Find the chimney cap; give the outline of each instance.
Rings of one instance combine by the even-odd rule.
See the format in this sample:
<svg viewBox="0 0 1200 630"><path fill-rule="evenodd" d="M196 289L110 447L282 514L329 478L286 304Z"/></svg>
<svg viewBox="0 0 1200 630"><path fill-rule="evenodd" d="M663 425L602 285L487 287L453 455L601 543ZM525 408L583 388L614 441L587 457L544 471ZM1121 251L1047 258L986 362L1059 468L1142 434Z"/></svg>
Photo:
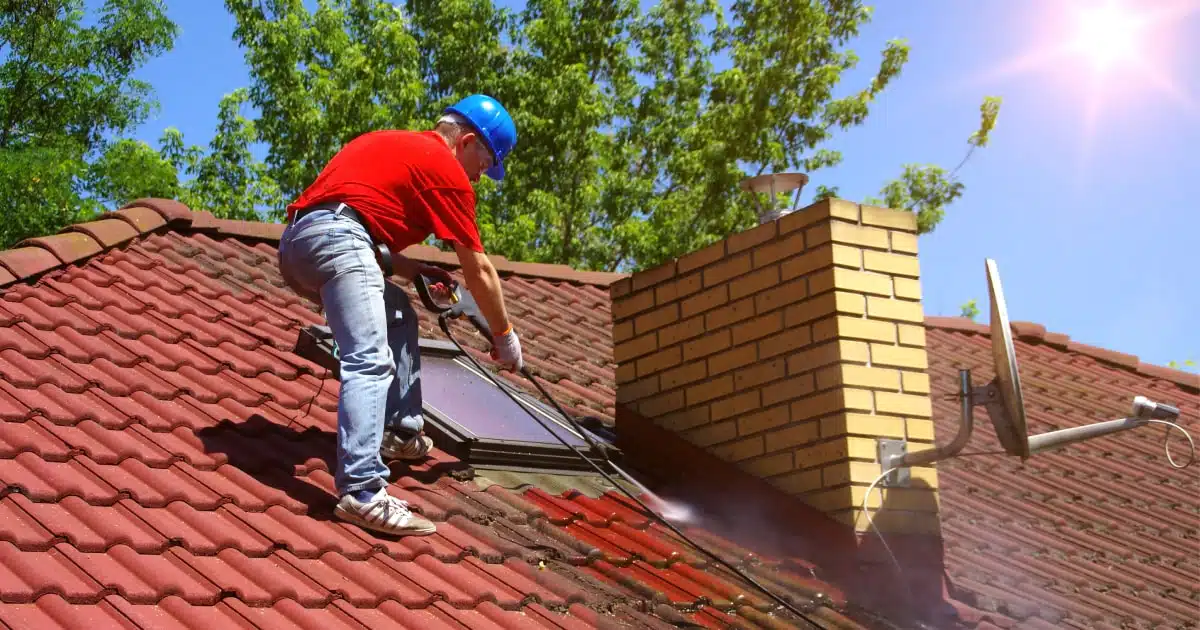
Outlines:
<svg viewBox="0 0 1200 630"><path fill-rule="evenodd" d="M799 204L801 188L810 180L806 174L797 172L767 174L746 178L739 183L739 187L744 191L756 193L769 193L768 207L764 207L756 195L755 201L759 206L759 218L760 224L776 220L785 214L795 211ZM776 200L775 196L780 193L786 193L795 190L793 206L790 210L775 208Z"/></svg>

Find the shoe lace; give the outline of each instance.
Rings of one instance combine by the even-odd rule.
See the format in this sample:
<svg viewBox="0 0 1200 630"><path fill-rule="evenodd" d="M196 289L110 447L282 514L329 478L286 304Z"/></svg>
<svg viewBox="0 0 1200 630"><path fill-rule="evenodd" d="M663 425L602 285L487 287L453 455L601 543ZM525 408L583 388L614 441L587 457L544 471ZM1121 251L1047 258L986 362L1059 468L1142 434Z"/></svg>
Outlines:
<svg viewBox="0 0 1200 630"><path fill-rule="evenodd" d="M393 516L398 516L401 522L410 518L412 515L408 502L388 494L383 498L376 501L370 510L379 514L385 522L391 522Z"/></svg>

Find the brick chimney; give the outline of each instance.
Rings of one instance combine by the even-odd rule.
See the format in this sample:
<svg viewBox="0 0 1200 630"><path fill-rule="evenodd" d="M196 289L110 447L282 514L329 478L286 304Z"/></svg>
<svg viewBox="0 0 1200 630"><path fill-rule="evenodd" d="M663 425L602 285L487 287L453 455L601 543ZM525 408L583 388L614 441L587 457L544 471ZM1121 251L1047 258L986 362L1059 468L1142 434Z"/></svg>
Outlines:
<svg viewBox="0 0 1200 630"><path fill-rule="evenodd" d="M930 445L934 439L917 251L915 214L830 199L729 237L706 248L619 281L611 289L618 404L628 406L647 419L861 531L868 527L859 510L868 484L881 472L877 454L877 438L899 438ZM935 469L914 467L910 486L873 492L868 509L888 508L874 517L877 528L891 532L936 533L938 526Z"/></svg>

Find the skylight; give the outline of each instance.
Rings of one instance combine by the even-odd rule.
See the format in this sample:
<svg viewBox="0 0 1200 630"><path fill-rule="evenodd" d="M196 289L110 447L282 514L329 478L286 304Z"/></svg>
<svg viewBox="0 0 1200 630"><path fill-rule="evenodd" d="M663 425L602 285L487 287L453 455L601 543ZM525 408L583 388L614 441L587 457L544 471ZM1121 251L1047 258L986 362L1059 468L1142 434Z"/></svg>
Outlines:
<svg viewBox="0 0 1200 630"><path fill-rule="evenodd" d="M499 387L480 373L477 367L452 344L421 338L421 382L426 431L438 447L472 464L511 467L578 471L593 470L529 415L535 414L560 437L597 462L601 458L561 415L547 405L499 379ZM327 368L337 377L338 368L332 336L326 327L313 326L303 330L296 348L296 353ZM588 431L594 442L606 443L604 436ZM506 393L511 392L519 403Z"/></svg>

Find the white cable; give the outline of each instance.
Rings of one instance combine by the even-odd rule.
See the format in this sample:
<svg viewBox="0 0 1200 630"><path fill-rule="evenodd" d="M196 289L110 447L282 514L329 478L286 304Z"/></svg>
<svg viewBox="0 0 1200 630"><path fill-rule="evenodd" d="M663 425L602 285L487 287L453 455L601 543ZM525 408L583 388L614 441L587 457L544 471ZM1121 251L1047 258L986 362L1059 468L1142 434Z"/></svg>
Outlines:
<svg viewBox="0 0 1200 630"><path fill-rule="evenodd" d="M1186 429L1174 422L1156 419L1148 419L1147 422L1166 425L1167 427L1164 439L1164 447L1169 464L1176 469L1184 469L1190 466L1195 460L1195 445L1193 439ZM1189 442L1190 456L1187 464L1180 466L1176 464L1171 454L1169 442L1170 431L1171 427L1179 430Z"/></svg>
<svg viewBox="0 0 1200 630"><path fill-rule="evenodd" d="M875 525L870 513L867 508L871 494L880 481L893 472L899 469L899 467L895 467L885 471L881 474L869 485L862 504L862 510L868 521L869 526L874 530L896 569L898 574L903 572L901 566L886 540L884 536Z"/></svg>

